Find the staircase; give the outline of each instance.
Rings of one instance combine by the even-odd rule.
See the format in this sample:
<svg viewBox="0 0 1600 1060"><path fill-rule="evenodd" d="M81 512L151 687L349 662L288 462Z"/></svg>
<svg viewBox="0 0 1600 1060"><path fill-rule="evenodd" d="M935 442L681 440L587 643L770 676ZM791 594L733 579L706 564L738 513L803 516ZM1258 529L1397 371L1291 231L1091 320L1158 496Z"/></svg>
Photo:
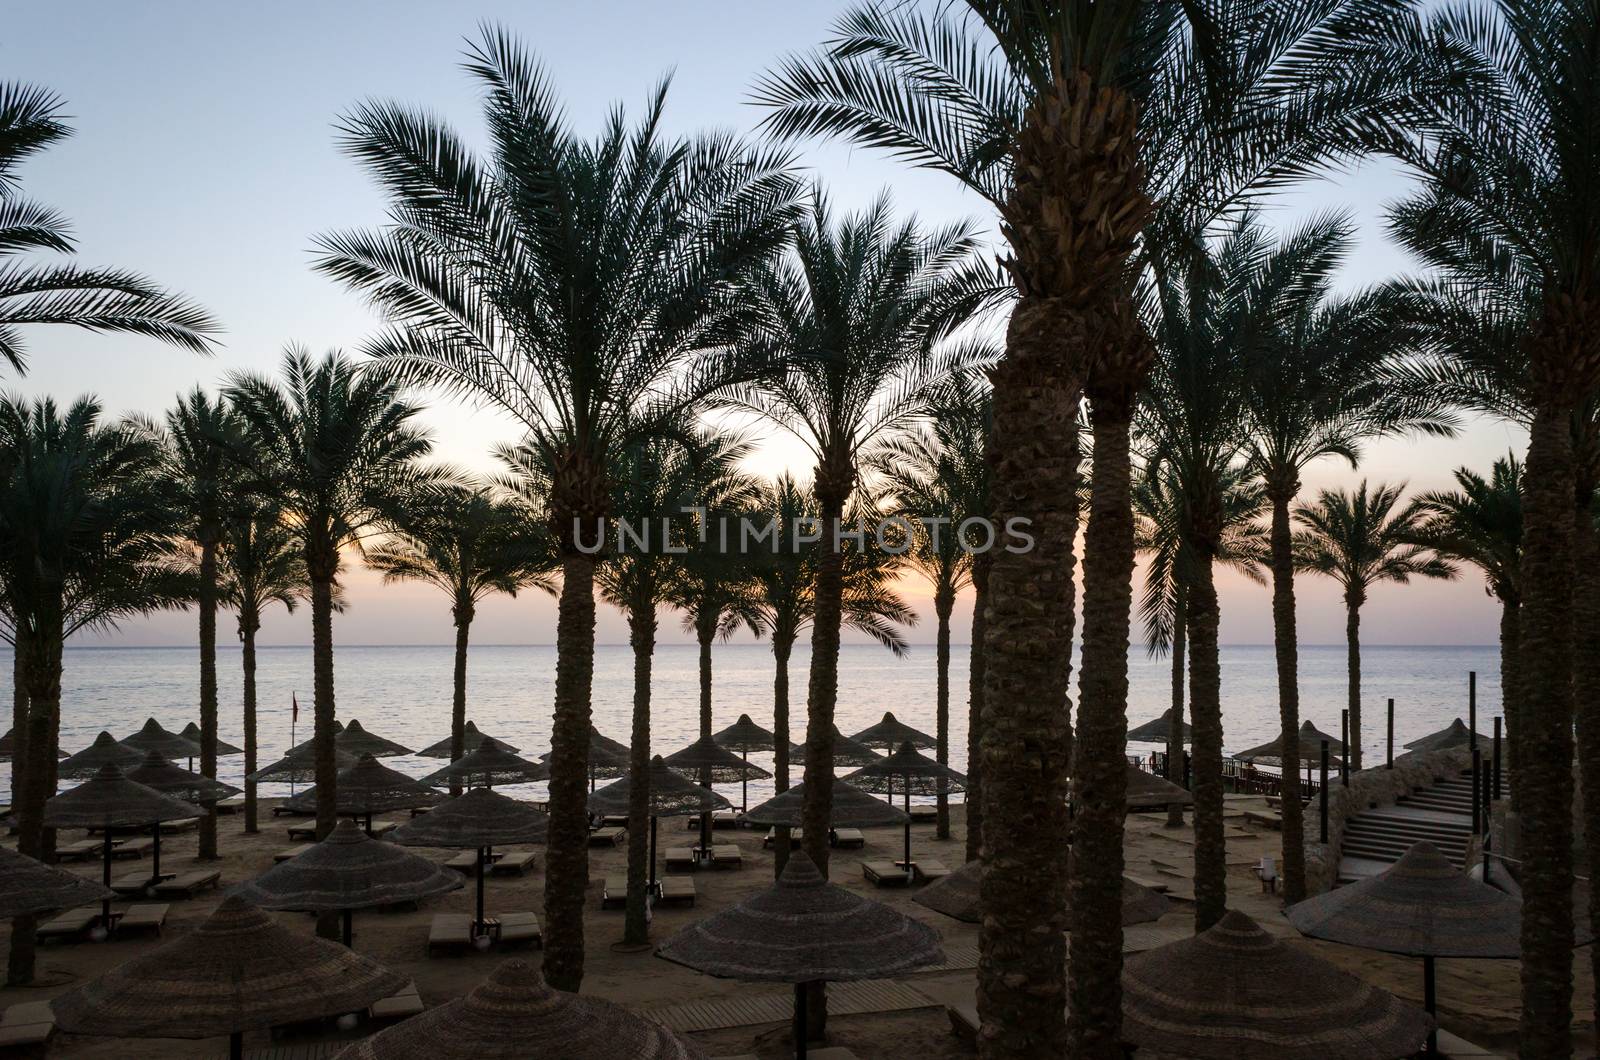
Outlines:
<svg viewBox="0 0 1600 1060"><path fill-rule="evenodd" d="M1420 840L1428 840L1455 864L1464 866L1471 830L1472 794L1470 773L1446 779L1397 800L1396 804L1363 812L1346 821L1342 842L1338 886L1382 873Z"/></svg>

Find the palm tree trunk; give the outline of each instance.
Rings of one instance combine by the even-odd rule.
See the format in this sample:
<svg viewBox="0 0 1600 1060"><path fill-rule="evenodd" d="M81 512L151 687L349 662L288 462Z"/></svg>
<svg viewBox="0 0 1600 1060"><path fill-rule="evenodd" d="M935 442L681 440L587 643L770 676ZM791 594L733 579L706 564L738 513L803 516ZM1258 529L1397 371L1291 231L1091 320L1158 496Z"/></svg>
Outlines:
<svg viewBox="0 0 1600 1060"><path fill-rule="evenodd" d="M1512 813L1520 813L1518 793L1519 789L1520 681L1520 603L1516 598L1503 599L1500 626L1500 665L1502 696L1502 710L1505 720L1505 767L1509 777L1509 805Z"/></svg>
<svg viewBox="0 0 1600 1060"><path fill-rule="evenodd" d="M935 596L935 608L937 624L936 644L936 759L942 764L949 764L949 690L950 644L950 619L954 603L954 589L948 586L941 586ZM950 839L949 796L941 789L937 795L936 838L943 840Z"/></svg>
<svg viewBox="0 0 1600 1060"><path fill-rule="evenodd" d="M1575 643L1573 684L1576 713L1576 732L1581 784L1586 802L1583 818L1588 874L1592 882L1600 865L1600 817L1592 793L1600 792L1600 567L1600 546L1589 504L1594 490L1582 483L1578 495L1584 503L1575 513L1573 602ZM1590 928L1600 924L1600 890L1592 886L1588 890L1588 913ZM1589 947L1593 971L1600 974L1600 953ZM1600 996L1600 979L1596 979L1596 996Z"/></svg>
<svg viewBox="0 0 1600 1060"><path fill-rule="evenodd" d="M1069 1028L1075 1057L1120 1057L1122 937L1123 837L1126 808L1127 667L1134 558L1134 528L1131 503L1130 402L1090 398L1094 444L1091 504L1084 549L1084 627L1079 702L1073 754L1074 857L1071 881L1070 997Z"/></svg>
<svg viewBox="0 0 1600 1060"><path fill-rule="evenodd" d="M241 607L239 619L240 630L243 688L244 763L245 781L244 830L246 834L256 834L259 830L256 782L251 778L258 767L257 728L256 648L255 637L260 623L254 606Z"/></svg>
<svg viewBox="0 0 1600 1060"><path fill-rule="evenodd" d="M217 544L213 539L202 542L200 553L200 580L198 596L200 665L200 721L201 739L200 770L202 775L214 779L217 771L218 685L216 666L216 633L218 582ZM201 819L198 841L198 857L202 860L214 860L218 857L217 816L212 802Z"/></svg>
<svg viewBox="0 0 1600 1060"><path fill-rule="evenodd" d="M1213 549L1194 548L1193 576L1188 593L1189 670L1193 743L1194 846L1196 911L1196 933L1206 930L1222 918L1227 907L1225 843L1223 817L1222 744L1223 737L1220 703L1219 610L1212 561Z"/></svg>
<svg viewBox="0 0 1600 1060"><path fill-rule="evenodd" d="M1187 622L1187 589L1180 583L1176 586L1172 640L1171 704L1166 749L1166 780L1183 786L1183 721L1185 698L1185 665ZM1183 827L1183 804L1176 803L1168 806L1168 827Z"/></svg>
<svg viewBox="0 0 1600 1060"><path fill-rule="evenodd" d="M1272 506L1269 542L1272 583L1272 606L1283 763L1280 781L1283 886L1286 905L1306 898L1303 808L1299 780L1299 708L1297 662L1297 638L1292 537L1289 506L1298 488L1298 482L1268 481L1268 492Z"/></svg>
<svg viewBox="0 0 1600 1060"><path fill-rule="evenodd" d="M315 779L317 798L316 834L319 840L326 837L336 825L337 784L336 733L334 727L336 716L333 658L332 619L333 608L332 577L333 563L324 563L320 569L329 572L325 578L314 574L310 578L314 669L313 684Z"/></svg>
<svg viewBox="0 0 1600 1060"><path fill-rule="evenodd" d="M714 609L708 620L703 619L697 623L699 687L699 738L710 738L713 727L712 688L712 645L717 629L719 614ZM708 811L700 814L700 846L709 851L712 839L712 814ZM711 771L708 767L701 769L696 782L701 786L711 791L713 780Z"/></svg>
<svg viewBox="0 0 1600 1060"><path fill-rule="evenodd" d="M576 992L582 983L584 959L583 906L588 879L586 790L593 668L595 609L593 589L595 561L589 556L572 553L563 556L563 579L557 627L557 667L553 724L545 901L544 976L554 988Z"/></svg>
<svg viewBox="0 0 1600 1060"><path fill-rule="evenodd" d="M466 754L465 743L467 665L470 629L474 613L471 600L458 600L452 610L455 626L455 644L451 725L451 762L458 760ZM452 796L459 795L462 789L459 779L452 777L450 789Z"/></svg>
<svg viewBox="0 0 1600 1060"><path fill-rule="evenodd" d="M776 792L782 793L790 789L790 764L789 664L795 637L792 632L780 633L774 630L772 644L775 663L773 718L774 746L774 780Z"/></svg>
<svg viewBox="0 0 1600 1060"><path fill-rule="evenodd" d="M1345 752L1351 773L1362 769L1361 743L1361 669L1360 646L1360 608L1365 596L1357 595L1347 597L1347 619L1346 626L1347 648L1347 688L1348 731Z"/></svg>
<svg viewBox="0 0 1600 1060"><path fill-rule="evenodd" d="M970 862L980 856L982 840L982 763L980 748L983 729L983 692L985 677L985 617L991 561L987 553L974 554L971 577L974 591L969 670L969 716L967 782L964 804L966 809L966 843L965 860Z"/></svg>
<svg viewBox="0 0 1600 1060"><path fill-rule="evenodd" d="M649 777L651 718L651 670L657 623L654 600L635 601L629 612L630 640L634 655L634 690L629 770L630 774L628 817L628 884L623 943L630 946L645 946L649 940L647 883L649 876Z"/></svg>
<svg viewBox="0 0 1600 1060"><path fill-rule="evenodd" d="M1573 919L1570 896L1573 884L1572 846L1573 756L1573 507L1575 476L1568 408L1543 400L1535 410L1525 468L1520 667L1521 754L1525 765L1520 778L1523 827L1522 1003L1518 1054L1525 1057L1571 1056Z"/></svg>
<svg viewBox="0 0 1600 1060"><path fill-rule="evenodd" d="M21 806L23 778L26 772L27 760L26 740L28 727L29 705L26 678L26 632L19 624L13 634L13 707L12 738L13 742L10 804L14 809Z"/></svg>
<svg viewBox="0 0 1600 1060"><path fill-rule="evenodd" d="M62 626L59 608L39 615L38 629L28 637L26 656L26 679L29 704L27 746L28 761L24 776L22 796L17 805L18 853L46 861L50 852L42 820L44 804L54 791L53 779L62 667ZM7 978L8 985L25 985L33 981L38 918L29 916L13 919Z"/></svg>

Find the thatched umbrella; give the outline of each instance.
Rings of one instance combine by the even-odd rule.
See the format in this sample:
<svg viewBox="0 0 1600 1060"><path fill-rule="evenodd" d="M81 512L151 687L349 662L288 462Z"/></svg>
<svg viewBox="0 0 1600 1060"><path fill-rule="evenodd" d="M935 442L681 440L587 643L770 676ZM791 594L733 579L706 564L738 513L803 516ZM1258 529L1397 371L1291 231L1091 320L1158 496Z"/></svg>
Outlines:
<svg viewBox="0 0 1600 1060"><path fill-rule="evenodd" d="M1126 767L1127 784L1126 791L1126 805L1129 810L1159 808L1176 804L1189 805L1193 803L1193 794L1182 787L1128 763Z"/></svg>
<svg viewBox="0 0 1600 1060"><path fill-rule="evenodd" d="M1465 876L1428 841L1414 844L1399 861L1381 874L1296 903L1286 911L1290 923L1306 936L1379 951L1423 959L1425 1010L1435 1013L1435 958L1520 958L1521 902L1499 890ZM1592 940L1584 929L1575 942L1580 945Z"/></svg>
<svg viewBox="0 0 1600 1060"><path fill-rule="evenodd" d="M936 739L897 720L892 712L886 712L880 722L852 735L851 739L865 746L884 749L892 752L909 742L916 749L934 749L937 745Z"/></svg>
<svg viewBox="0 0 1600 1060"><path fill-rule="evenodd" d="M1330 752L1330 764L1339 765L1339 756L1344 755L1344 745L1340 740L1320 731L1309 720L1301 724L1298 739L1298 760L1305 765L1308 786L1310 784L1312 767L1321 760L1321 742L1327 741ZM1235 760L1284 768L1295 768L1298 763L1285 764L1282 754L1282 735L1269 742L1231 756Z"/></svg>
<svg viewBox="0 0 1600 1060"><path fill-rule="evenodd" d="M895 780L899 778L904 795L904 808L907 816L904 825L904 865L908 873L912 871L911 842L910 800L911 794L930 795L964 791L965 776L919 753L907 741L896 752L844 777L844 781L865 791L893 794Z"/></svg>
<svg viewBox="0 0 1600 1060"><path fill-rule="evenodd" d="M928 908L967 923L980 923L982 918L979 897L981 862L975 859L957 870L918 891L912 900ZM1170 909L1170 901L1159 893L1123 876L1122 922L1124 926L1157 920Z"/></svg>
<svg viewBox="0 0 1600 1060"><path fill-rule="evenodd" d="M14 731L8 728L4 735L0 737L0 761L9 761L13 759L15 754L15 740ZM56 753L59 760L67 757L66 753L58 747Z"/></svg>
<svg viewBox="0 0 1600 1060"><path fill-rule="evenodd" d="M479 730L473 721L467 720L463 729L463 754L468 754L478 749L482 740L491 738ZM449 759L452 753L452 735L445 738L417 752L418 756ZM515 753L520 749L511 745L503 739L495 738L503 750Z"/></svg>
<svg viewBox="0 0 1600 1060"><path fill-rule="evenodd" d="M110 764L125 769L133 768L142 762L145 753L117 742L107 731L101 731L89 747L60 761L57 775L62 778L83 778L95 776L103 766Z"/></svg>
<svg viewBox="0 0 1600 1060"><path fill-rule="evenodd" d="M830 828L849 827L878 827L903 824L909 819L902 810L871 795L839 778L834 778L829 821ZM805 786L803 782L746 812L745 817L750 824L777 827L797 828L802 826Z"/></svg>
<svg viewBox="0 0 1600 1060"><path fill-rule="evenodd" d="M491 737L483 737L477 748L422 779L421 784L433 786L446 786L453 782L465 783L469 788L475 781L487 787L497 784L512 784L546 780L550 775L550 768L543 763L529 761L515 754Z"/></svg>
<svg viewBox="0 0 1600 1060"><path fill-rule="evenodd" d="M353 720L343 727L336 723L335 732L335 746L338 751L358 757L364 754L369 754L375 757L391 757L413 754L411 750L396 742L374 734L365 729L358 720ZM292 753L315 747L315 737L291 748Z"/></svg>
<svg viewBox="0 0 1600 1060"><path fill-rule="evenodd" d="M548 816L532 806L483 787L470 790L435 807L427 814L404 824L390 835L391 841L403 845L477 850L475 934L485 923L484 904L484 878L493 847L510 844L544 842L548 828Z"/></svg>
<svg viewBox="0 0 1600 1060"><path fill-rule="evenodd" d="M1472 732L1463 720L1458 717L1445 728L1405 744L1405 749L1418 752L1427 752L1468 747L1472 742ZM1478 743L1485 745L1491 743L1491 738L1482 734L1478 734Z"/></svg>
<svg viewBox="0 0 1600 1060"><path fill-rule="evenodd" d="M370 754L362 754L355 764L337 773L335 812L340 816L364 818L369 832L375 814L397 809L408 809L433 805L445 798L438 792L406 775L381 764ZM284 806L297 811L315 811L317 804L317 788L313 786L285 801Z"/></svg>
<svg viewBox="0 0 1600 1060"><path fill-rule="evenodd" d="M1162 1054L1230 1060L1382 1060L1412 1056L1425 1041L1434 1022L1425 1012L1301 949L1272 937L1247 915L1234 909L1204 933L1127 958L1123 975L1123 1042Z"/></svg>
<svg viewBox="0 0 1600 1060"><path fill-rule="evenodd" d="M1126 740L1132 742L1164 743L1168 740L1172 708L1168 708L1161 716L1131 729L1127 733ZM1192 742L1192 732L1189 723L1181 722L1181 742L1187 744Z"/></svg>
<svg viewBox="0 0 1600 1060"><path fill-rule="evenodd" d="M190 722L178 734L198 747L202 738L201 730L195 722ZM243 753L243 749L225 741L218 737L216 741L216 756L225 757ZM193 769L192 757L187 767L191 770Z"/></svg>
<svg viewBox="0 0 1600 1060"><path fill-rule="evenodd" d="M197 1039L228 1034L233 1060L242 1058L244 1032L289 1022L359 1011L403 988L407 978L333 943L287 928L239 897L227 897L200 926L54 999L51 1004L57 1026L68 1033L122 1037Z"/></svg>
<svg viewBox="0 0 1600 1060"><path fill-rule="evenodd" d="M483 983L467 994L355 1043L338 1055L337 1060L524 1060L531 1057L559 1057L563 1060L698 1060L704 1055L692 1044L667 1029L610 1001L551 989L534 966L520 958L503 962Z"/></svg>
<svg viewBox="0 0 1600 1060"><path fill-rule="evenodd" d="M931 927L837 885L827 882L804 852L792 855L778 881L771 887L734 906L688 926L658 947L657 956L714 976L749 981L785 982L795 984L794 1036L797 1057L805 1057L805 985L812 982L876 979L900 975L944 960L939 933Z"/></svg>
<svg viewBox="0 0 1600 1060"><path fill-rule="evenodd" d="M184 769L171 762L158 751L149 750L140 765L127 773L129 779L175 798L198 804L209 804L238 793L241 789Z"/></svg>
<svg viewBox="0 0 1600 1060"><path fill-rule="evenodd" d="M272 780L290 783L303 782L315 779L316 765L315 748L309 745L300 745L275 762L259 769L248 778L255 781ZM337 769L344 770L356 764L357 760L355 756L335 750L335 764Z"/></svg>
<svg viewBox="0 0 1600 1060"><path fill-rule="evenodd" d="M9 849L0 848L0 919L32 915L54 910L75 908L93 901L107 902L115 895L106 888L73 873L45 864Z"/></svg>
<svg viewBox="0 0 1600 1060"><path fill-rule="evenodd" d="M152 717L148 717L140 730L119 742L125 746L134 748L142 753L155 750L168 760L200 756L201 750L199 741L191 741L166 729Z"/></svg>
<svg viewBox="0 0 1600 1060"><path fill-rule="evenodd" d="M353 944L353 911L434 897L463 887L461 876L388 842L373 839L350 820L340 821L328 836L292 859L277 863L253 879L237 885L232 892L265 909L342 913L345 946Z"/></svg>
<svg viewBox="0 0 1600 1060"><path fill-rule="evenodd" d="M833 730L833 753L832 760L835 767L859 768L880 760L884 757L869 747L843 735L835 726ZM803 762L805 755L805 744L792 744L790 748L791 761Z"/></svg>
<svg viewBox="0 0 1600 1060"><path fill-rule="evenodd" d="M747 808L747 784L749 779L767 779L773 774L752 764L718 744L711 736L703 737L664 758L665 765L684 773L693 775L702 786L739 780L742 790L741 811ZM709 814L701 814L701 846L710 846L711 820Z"/></svg>
<svg viewBox="0 0 1600 1060"><path fill-rule="evenodd" d="M588 765L591 793L596 790L598 779L611 779L627 776L630 766L630 753L628 747L602 735L591 724L589 735ZM548 763L554 752L549 750L540 756L540 762Z"/></svg>
<svg viewBox="0 0 1600 1060"><path fill-rule="evenodd" d="M731 803L718 793L694 783L666 765L660 755L652 757L648 775L649 786L648 809L650 820L650 866L649 885L654 890L656 878L657 820L661 817L689 816L698 813L704 818L717 809L731 808ZM630 808L631 776L624 777L589 795L587 804L590 812L603 815L626 814Z"/></svg>
<svg viewBox="0 0 1600 1060"><path fill-rule="evenodd" d="M154 838L152 864L153 882L160 880L160 822L196 817L195 807L131 780L116 765L106 764L89 780L47 800L44 805L43 825L47 827L101 829L103 838L103 884L110 888L114 828L153 826ZM110 900L103 901L102 915L106 926L110 926Z"/></svg>
<svg viewBox="0 0 1600 1060"><path fill-rule="evenodd" d="M775 734L757 725L748 714L741 713L734 724L712 734L712 740L722 747L738 752L742 760L747 761L750 751L774 751L776 746ZM741 811L747 809L747 795L742 794Z"/></svg>

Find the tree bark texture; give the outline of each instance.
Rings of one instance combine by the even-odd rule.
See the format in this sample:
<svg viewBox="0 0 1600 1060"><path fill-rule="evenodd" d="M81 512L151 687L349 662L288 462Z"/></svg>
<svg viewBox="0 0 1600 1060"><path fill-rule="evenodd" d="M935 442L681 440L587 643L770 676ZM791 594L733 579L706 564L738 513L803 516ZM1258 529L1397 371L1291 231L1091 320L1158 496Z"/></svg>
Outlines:
<svg viewBox="0 0 1600 1060"><path fill-rule="evenodd" d="M1183 736L1186 678L1185 668L1187 625L1187 589L1180 583L1175 586L1174 622L1172 635L1171 708L1167 738L1166 780L1184 786L1183 756L1185 743ZM1168 827L1182 827L1184 822L1183 805L1176 802L1168 807Z"/></svg>
<svg viewBox="0 0 1600 1060"><path fill-rule="evenodd" d="M974 555L971 577L974 593L969 669L969 717L967 771L967 785L964 801L966 812L966 843L965 860L969 862L980 857L982 838L982 775L980 746L983 727L983 698L985 659L984 643L990 560L986 552Z"/></svg>
<svg viewBox="0 0 1600 1060"><path fill-rule="evenodd" d="M260 626L259 617L252 606L241 609L239 620L241 648L245 781L244 830L246 834L256 834L259 830L259 820L256 782L250 779L258 767L257 714L257 666L255 637Z"/></svg>
<svg viewBox="0 0 1600 1060"><path fill-rule="evenodd" d="M1222 746L1223 737L1220 702L1219 607L1214 580L1212 551L1194 556L1194 573L1188 599L1190 689L1193 742L1194 846L1194 889L1196 897L1196 933L1204 931L1222 918L1227 908L1225 839L1223 815Z"/></svg>
<svg viewBox="0 0 1600 1060"><path fill-rule="evenodd" d="M954 590L948 587L941 587L935 594L936 633L936 760L942 764L949 764L949 707L950 691L949 672L951 655L950 634L950 620L954 604ZM950 839L949 796L942 790L937 794L936 837L942 840Z"/></svg>
<svg viewBox="0 0 1600 1060"><path fill-rule="evenodd" d="M1269 535L1274 642L1281 730L1280 737L1284 766L1281 770L1280 793L1282 824L1282 874L1285 904L1292 904L1306 898L1303 808L1299 777L1299 741L1298 650L1291 521L1289 507L1300 486L1297 480L1268 482L1271 516Z"/></svg>
<svg viewBox="0 0 1600 1060"><path fill-rule="evenodd" d="M1347 745L1345 749L1350 771L1355 772L1362 770L1361 679L1360 631L1360 610L1364 600L1364 594L1353 590L1347 597L1346 635L1347 641L1347 699L1348 721Z"/></svg>
<svg viewBox="0 0 1600 1060"><path fill-rule="evenodd" d="M649 862L649 781L651 718L651 677L657 622L654 601L636 601L629 612L630 640L634 656L634 681L632 727L630 743L630 781L628 815L628 888L623 942L627 945L646 945L649 940L648 900Z"/></svg>
<svg viewBox="0 0 1600 1060"><path fill-rule="evenodd" d="M326 576L311 575L311 596L314 678L313 694L315 775L317 798L316 834L319 840L326 837L336 825L337 785L336 712L332 629L332 574L335 562L320 565Z"/></svg>
<svg viewBox="0 0 1600 1060"><path fill-rule="evenodd" d="M470 626L475 615L475 609L470 598L458 599L452 610L455 628L455 643L451 724L451 762L456 761L465 755L466 696ZM452 777L450 789L452 796L461 794L462 789L460 780Z"/></svg>
<svg viewBox="0 0 1600 1060"><path fill-rule="evenodd" d="M10 806L20 807L22 779L26 771L27 754L26 741L28 726L28 697L26 681L26 635L23 629L19 628L14 631L13 652L13 670L12 769L10 781Z"/></svg>
<svg viewBox="0 0 1600 1060"><path fill-rule="evenodd" d="M1600 565L1600 541L1596 534L1591 504L1593 491L1584 484L1579 489L1580 508L1575 512L1573 601L1574 621L1574 689L1577 749L1585 804L1583 816L1587 874L1592 882L1600 865L1600 816L1592 793L1600 792ZM1589 886L1587 912L1591 930L1600 923L1600 889ZM1589 949L1592 970L1600 974L1600 954L1592 944ZM1600 984L1591 997L1600 996Z"/></svg>
<svg viewBox="0 0 1600 1060"><path fill-rule="evenodd" d="M63 624L59 607L40 610L37 628L27 639L25 676L29 706L26 743L28 759L23 782L23 797L15 807L18 826L18 853L41 860L48 860L51 853L42 820L45 801L55 793L55 760L62 668ZM20 917L13 920L7 979L9 985L23 985L34 981L37 917Z"/></svg>
<svg viewBox="0 0 1600 1060"><path fill-rule="evenodd" d="M1520 601L1514 598L1502 601L1500 625L1500 666L1502 697L1502 712L1505 719L1504 747L1505 759L1504 766L1509 778L1509 803L1512 813L1520 813L1519 789L1520 683Z"/></svg>
<svg viewBox="0 0 1600 1060"><path fill-rule="evenodd" d="M200 665L200 722L201 738L200 769L201 775L215 779L217 770L218 704L218 683L216 665L216 638L218 599L218 572L217 543L213 538L201 541L200 558L200 581L198 595ZM217 817L214 802L201 817L198 840L198 857L202 860L215 860L218 856Z"/></svg>

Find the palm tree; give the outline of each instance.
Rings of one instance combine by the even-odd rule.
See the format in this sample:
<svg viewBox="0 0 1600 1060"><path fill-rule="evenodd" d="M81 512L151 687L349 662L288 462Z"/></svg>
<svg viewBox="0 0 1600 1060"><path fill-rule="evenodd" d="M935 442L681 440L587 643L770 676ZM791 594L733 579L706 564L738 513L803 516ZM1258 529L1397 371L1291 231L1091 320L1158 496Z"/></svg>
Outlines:
<svg viewBox="0 0 1600 1060"><path fill-rule="evenodd" d="M143 335L205 354L212 350L218 327L209 314L187 299L168 293L140 274L120 269L100 269L69 265L25 265L14 263L0 267L0 357L19 373L25 371L25 349L19 328L36 324L65 324L96 332L109 331ZM0 83L0 259L23 252L73 253L75 243L68 219L46 206L20 197L18 169L27 158L71 135L61 115L61 99L43 88L15 82Z"/></svg>
<svg viewBox="0 0 1600 1060"><path fill-rule="evenodd" d="M1251 191L1295 178L1318 165L1321 145L1348 141L1389 103L1389 71L1345 70L1328 46L1376 23L1405 20L1402 3L1319 5L1242 0L1207 7L1126 1L1088 5L1042 0L967 0L966 5L864 5L844 15L826 52L789 59L758 87L758 101L775 108L765 125L782 136L842 135L954 175L996 205L1010 249L1007 265L1018 293L1003 360L994 373L995 520L1029 519L1037 545L1029 553L996 555L987 626L985 762L985 845L991 849L980 994L987 1056L1066 1052L1063 935L1039 925L1065 926L1065 786L1072 746L1065 715L1073 604L1071 557L1077 523L1075 415L1086 385L1093 400L1097 483L1085 551L1085 638L1077 741L1089 743L1079 758L1076 833L1120 833L1123 819L1122 748L1133 547L1128 429L1152 352L1134 309L1139 243L1154 202L1161 202L1191 239ZM1078 1052L1110 1055L1119 1045L1120 880L1114 866L1083 859L1070 906L1087 925L1074 933L1072 1038Z"/></svg>
<svg viewBox="0 0 1600 1060"><path fill-rule="evenodd" d="M515 596L520 589L532 586L554 595L554 557L531 507L517 500L495 497L486 487L445 483L427 485L414 497L405 498L384 541L367 550L366 565L383 574L384 582L417 581L432 585L448 595L455 632L455 645L451 726L451 761L465 754L467 662L470 628L480 601L495 592ZM452 782L452 794L459 794L459 783Z"/></svg>
<svg viewBox="0 0 1600 1060"><path fill-rule="evenodd" d="M170 450L168 477L176 491L175 510L183 540L197 553L197 602L199 615L201 770L203 776L215 778L218 698L216 663L216 619L221 590L219 552L230 507L238 504L239 475L229 452L239 449L244 424L221 400L211 399L198 387L180 399L165 417ZM197 854L202 859L217 858L217 822L214 806L202 817Z"/></svg>
<svg viewBox="0 0 1600 1060"><path fill-rule="evenodd" d="M1373 586L1386 582L1407 584L1412 576L1447 579L1456 576L1455 568L1416 543L1424 514L1414 504L1396 511L1404 484L1369 486L1364 479L1354 493L1322 490L1314 504L1297 506L1294 517L1303 529L1295 537L1296 568L1332 577L1342 588L1347 612L1348 688L1349 729L1346 755L1354 771L1362 768L1361 741L1360 610Z"/></svg>
<svg viewBox="0 0 1600 1060"><path fill-rule="evenodd" d="M256 669L256 639L264 609L277 602L291 612L310 593L304 551L293 528L285 522L283 512L273 503L240 499L246 502L232 506L224 523L220 547L222 563L221 599L235 609L241 647L245 785L244 832L254 835L258 830L257 784L251 777L258 765Z"/></svg>
<svg viewBox="0 0 1600 1060"><path fill-rule="evenodd" d="M42 817L45 800L55 791L64 641L81 630L113 628L123 617L187 605L196 589L171 541L172 500L159 433L145 422L104 423L99 402L85 397L62 410L50 398L31 403L15 398L0 402L0 591L15 634L23 643L24 673L28 703L26 761L14 760L12 768L22 770L21 797L16 804L20 852L36 858L47 854ZM7 983L23 986L33 979L35 918L13 921Z"/></svg>
<svg viewBox="0 0 1600 1060"><path fill-rule="evenodd" d="M334 827L336 800L335 701L332 616L342 548L361 549L363 538L383 527L429 478L415 463L430 450L430 440L411 422L419 409L401 398L398 382L382 372L362 369L337 351L315 360L306 350L290 349L283 358L283 383L250 374L231 375L224 394L246 425L246 436L234 454L252 480L250 488L276 505L296 534L309 580L313 639L317 835L324 836Z"/></svg>
<svg viewBox="0 0 1600 1060"><path fill-rule="evenodd" d="M728 135L671 138L662 128L666 84L657 89L637 126L617 109L593 142L571 132L545 74L507 34L490 29L468 55L467 68L482 83L492 151L482 161L449 129L424 113L381 102L360 106L343 121L344 146L372 171L391 198L392 227L323 237L318 268L366 294L393 325L368 351L415 382L428 382L507 411L525 430L551 476L549 509L562 560L545 906L545 976L556 988L578 990L583 966L582 910L587 879L586 773L593 660L594 577L599 555L578 546L595 540L613 494L611 470L629 445L675 427L704 396L728 380L736 367L723 352L741 330L747 307L734 296L736 277L782 242L798 189L785 153L755 149Z"/></svg>
<svg viewBox="0 0 1600 1060"><path fill-rule="evenodd" d="M1505 459L1495 461L1488 479L1464 467L1453 472L1459 490L1430 492L1417 496L1415 503L1422 520L1413 543L1427 547L1443 557L1462 561L1478 568L1484 576L1487 592L1501 604L1500 639L1500 678L1503 710L1509 730L1508 756L1513 808L1517 803L1519 713L1520 577L1523 529L1521 465L1510 452Z"/></svg>

